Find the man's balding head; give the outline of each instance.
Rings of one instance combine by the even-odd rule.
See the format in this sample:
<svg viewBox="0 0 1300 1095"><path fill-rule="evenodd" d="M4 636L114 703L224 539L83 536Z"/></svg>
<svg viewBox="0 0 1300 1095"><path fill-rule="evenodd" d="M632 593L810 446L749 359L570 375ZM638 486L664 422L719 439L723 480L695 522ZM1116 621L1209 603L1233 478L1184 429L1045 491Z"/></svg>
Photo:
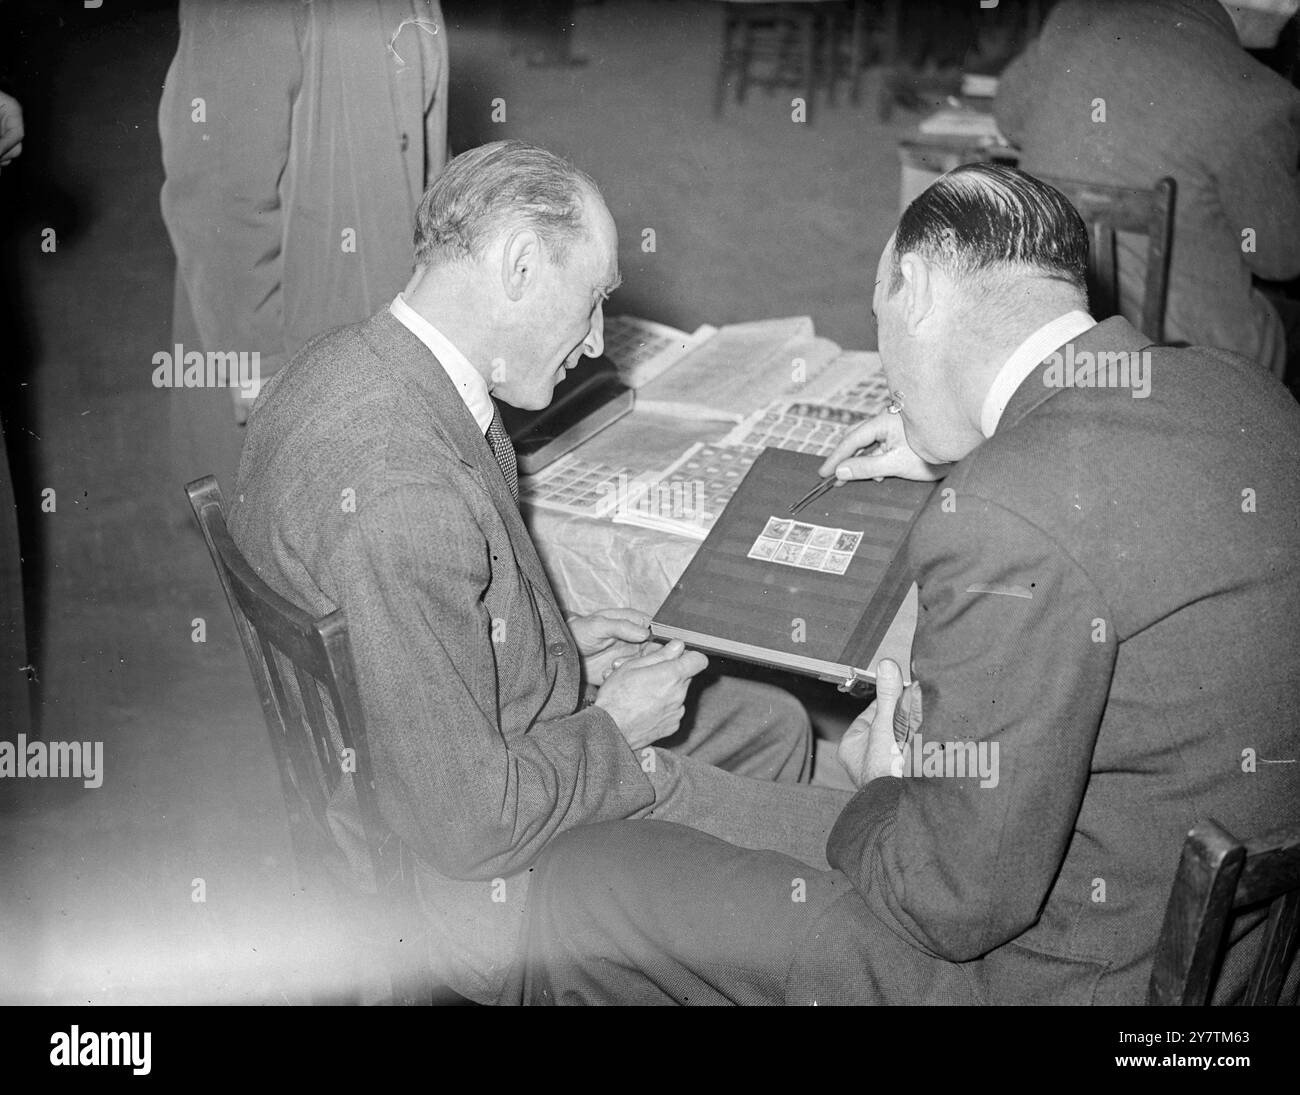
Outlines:
<svg viewBox="0 0 1300 1095"><path fill-rule="evenodd" d="M593 180L555 153L517 141L501 141L475 148L453 159L425 194L418 209L415 228L416 270L406 290L406 301L447 337L485 378L493 397L519 408L538 409L550 403L554 388L584 355L597 358L603 351L603 302L619 284L617 228Z"/></svg>
<svg viewBox="0 0 1300 1095"><path fill-rule="evenodd" d="M894 239L889 292L896 292L901 283L899 256L913 251L945 271L954 282L980 294L984 286L1001 288L1021 277L1049 278L1075 288L1086 299L1088 233L1080 216L1062 193L1025 173L1003 165L979 163L961 166L939 178L909 205L901 218Z"/></svg>
<svg viewBox="0 0 1300 1095"><path fill-rule="evenodd" d="M451 160L425 194L417 211L414 240L416 265L438 265L481 256L494 236L520 228L531 228L543 240L553 261L563 265L573 244L586 237L589 229L584 214L588 199L600 196L593 179L564 159L544 149L516 140L492 142L467 151Z"/></svg>
<svg viewBox="0 0 1300 1095"><path fill-rule="evenodd" d="M904 423L912 449L932 463L959 459L980 441L978 408L994 374L1014 348L1038 327L1067 312L1087 309L1088 233L1079 214L1060 192L1018 170L994 164L971 164L945 174L909 205L878 263L873 300L882 364L892 389L902 393Z"/></svg>

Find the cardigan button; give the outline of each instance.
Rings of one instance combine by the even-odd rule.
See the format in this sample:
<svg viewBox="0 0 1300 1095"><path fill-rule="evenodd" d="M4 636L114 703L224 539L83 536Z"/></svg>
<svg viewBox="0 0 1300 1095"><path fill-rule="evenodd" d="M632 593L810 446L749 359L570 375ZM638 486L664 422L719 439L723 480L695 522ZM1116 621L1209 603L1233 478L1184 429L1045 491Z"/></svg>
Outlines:
<svg viewBox="0 0 1300 1095"><path fill-rule="evenodd" d="M408 133L403 132L400 137L400 149L403 153L407 151L410 143Z"/></svg>
<svg viewBox="0 0 1300 1095"><path fill-rule="evenodd" d="M550 643L549 652L553 657L563 657L567 652L567 644L560 641Z"/></svg>

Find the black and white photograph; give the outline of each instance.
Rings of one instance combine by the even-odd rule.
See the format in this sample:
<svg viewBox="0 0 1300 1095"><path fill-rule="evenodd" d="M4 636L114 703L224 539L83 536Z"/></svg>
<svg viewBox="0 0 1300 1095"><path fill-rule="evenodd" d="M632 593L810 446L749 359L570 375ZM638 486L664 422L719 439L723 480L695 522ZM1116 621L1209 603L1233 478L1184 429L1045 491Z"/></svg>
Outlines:
<svg viewBox="0 0 1300 1095"><path fill-rule="evenodd" d="M236 1028L266 1028L245 1006L1088 1006L1108 1018L1065 1028L1101 1071L1248 1072L1293 1058L1221 1006L1296 1007L1300 983L1300 0L0 0L0 969L0 1001L37 1016L21 1050L44 1067L165 1078L171 1014L219 1004Z"/></svg>

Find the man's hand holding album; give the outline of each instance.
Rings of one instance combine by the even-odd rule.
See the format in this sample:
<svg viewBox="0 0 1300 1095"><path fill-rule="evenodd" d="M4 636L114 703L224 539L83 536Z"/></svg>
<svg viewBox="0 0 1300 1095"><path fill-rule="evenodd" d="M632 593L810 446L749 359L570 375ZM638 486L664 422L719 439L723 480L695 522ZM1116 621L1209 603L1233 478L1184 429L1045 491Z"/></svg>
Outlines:
<svg viewBox="0 0 1300 1095"><path fill-rule="evenodd" d="M583 661L584 680L588 686L598 687L612 671L616 663L648 652L649 618L646 613L625 607L601 609L587 615L570 617L567 622Z"/></svg>
<svg viewBox="0 0 1300 1095"><path fill-rule="evenodd" d="M892 659L882 659L877 668L876 699L849 727L840 742L838 756L857 788L880 776L902 776L904 761L903 749L922 721L920 682L904 686L901 669Z"/></svg>
<svg viewBox="0 0 1300 1095"><path fill-rule="evenodd" d="M684 714L686 693L691 679L708 665L707 657L697 651L686 651L680 640L673 640L645 654L620 661L611 671L600 688L594 703L606 709L633 750L638 750L675 733Z"/></svg>

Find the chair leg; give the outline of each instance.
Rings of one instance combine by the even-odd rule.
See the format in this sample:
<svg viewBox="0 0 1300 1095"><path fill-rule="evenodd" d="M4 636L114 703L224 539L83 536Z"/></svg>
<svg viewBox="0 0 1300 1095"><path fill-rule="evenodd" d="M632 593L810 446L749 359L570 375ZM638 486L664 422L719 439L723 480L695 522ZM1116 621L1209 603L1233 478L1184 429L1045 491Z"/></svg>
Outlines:
<svg viewBox="0 0 1300 1095"><path fill-rule="evenodd" d="M753 59L755 30L752 22L747 16L742 16L743 24L739 62L739 70L736 100L741 105L745 102L750 80L750 67Z"/></svg>
<svg viewBox="0 0 1300 1095"><path fill-rule="evenodd" d="M887 122L891 116L895 97L895 83L894 76L899 50L899 41L901 21L899 0L885 0L885 9L883 43L881 54L881 87L878 106L878 114L880 121Z"/></svg>
<svg viewBox="0 0 1300 1095"><path fill-rule="evenodd" d="M817 81L816 63L817 57L817 38L815 17L810 13L803 21L803 27L805 38L803 59L805 94L805 118L808 125L812 124Z"/></svg>
<svg viewBox="0 0 1300 1095"><path fill-rule="evenodd" d="M713 109L715 117L721 117L724 108L727 89L727 81L734 63L733 44L735 18L730 4L724 4L723 41L718 73L715 88Z"/></svg>
<svg viewBox="0 0 1300 1095"><path fill-rule="evenodd" d="M852 22L850 56L850 100L854 106L860 104L861 82L861 75L863 64L863 53L865 26L865 0L852 0Z"/></svg>
<svg viewBox="0 0 1300 1095"><path fill-rule="evenodd" d="M838 32L841 18L837 12L827 16L818 18L814 22L814 32L818 39L817 55L818 59L818 84L825 87L826 106L836 107L836 89L841 67Z"/></svg>

